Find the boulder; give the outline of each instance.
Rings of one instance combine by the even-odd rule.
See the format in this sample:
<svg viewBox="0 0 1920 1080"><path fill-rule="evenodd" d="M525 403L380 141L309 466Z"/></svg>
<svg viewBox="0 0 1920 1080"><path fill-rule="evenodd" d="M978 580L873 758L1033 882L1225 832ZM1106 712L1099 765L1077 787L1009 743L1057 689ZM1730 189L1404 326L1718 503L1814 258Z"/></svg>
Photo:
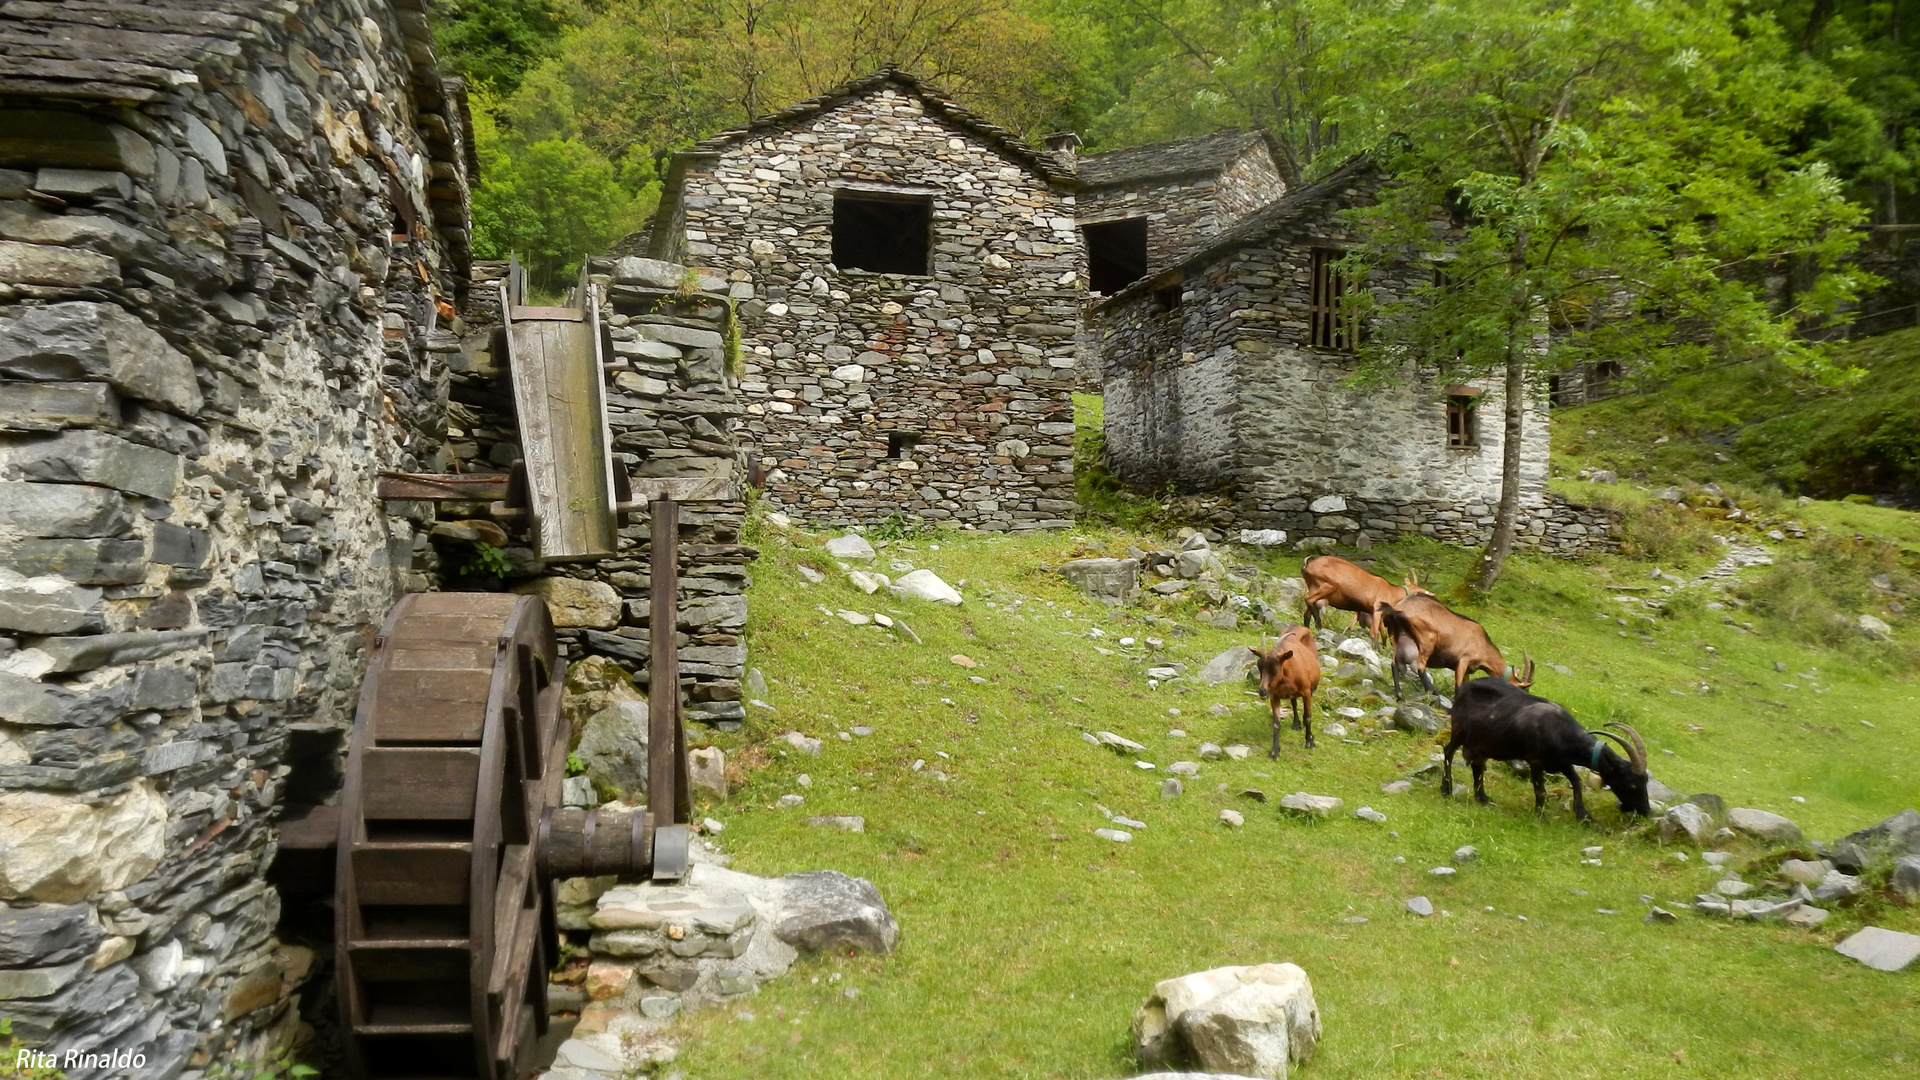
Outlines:
<svg viewBox="0 0 1920 1080"><path fill-rule="evenodd" d="M1418 735L1436 735L1441 729L1441 723L1438 714L1428 706L1409 702L1393 706L1393 727Z"/></svg>
<svg viewBox="0 0 1920 1080"><path fill-rule="evenodd" d="M723 750L718 747L701 747L690 750L688 754L689 785L692 791L703 791L720 798L726 798L729 792L725 774L726 758Z"/></svg>
<svg viewBox="0 0 1920 1080"><path fill-rule="evenodd" d="M1326 817L1342 805L1342 799L1335 797L1314 795L1304 792L1295 792L1281 798L1279 805L1284 809L1308 816Z"/></svg>
<svg viewBox="0 0 1920 1080"><path fill-rule="evenodd" d="M932 571L925 569L916 569L902 576L894 582L892 589L896 594L929 602L943 603L956 606L962 603L962 595Z"/></svg>
<svg viewBox="0 0 1920 1080"><path fill-rule="evenodd" d="M1835 842L1831 853L1833 860L1841 869L1855 872L1905 854L1920 856L1920 810L1909 808L1874 825L1848 835Z"/></svg>
<svg viewBox="0 0 1920 1080"><path fill-rule="evenodd" d="M1337 654L1351 658L1371 668L1382 667L1381 660L1366 637L1350 637L1339 642L1335 648Z"/></svg>
<svg viewBox="0 0 1920 1080"><path fill-rule="evenodd" d="M1243 679L1248 671L1257 663L1257 656L1249 646L1237 645L1222 651L1201 668L1196 677L1210 686Z"/></svg>
<svg viewBox="0 0 1920 1080"><path fill-rule="evenodd" d="M538 596L544 600L556 628L583 628L609 630L619 625L622 609L622 600L618 592L608 583L552 575L513 585L513 592Z"/></svg>
<svg viewBox="0 0 1920 1080"><path fill-rule="evenodd" d="M1282 963L1217 968L1159 982L1133 1018L1134 1054L1143 1067L1196 1066L1210 1074L1228 1073L1260 1078L1285 1078L1290 1065L1304 1063L1311 1058L1323 1031L1309 976L1298 965Z"/></svg>
<svg viewBox="0 0 1920 1080"><path fill-rule="evenodd" d="M1873 640L1882 641L1892 641L1892 627L1883 620L1871 614L1860 614L1857 619L1856 625L1860 632L1865 636Z"/></svg>
<svg viewBox="0 0 1920 1080"><path fill-rule="evenodd" d="M631 799L638 799L647 793L649 781L649 710L645 701L622 699L588 717L575 752L586 765L586 773L597 789L617 791Z"/></svg>
<svg viewBox="0 0 1920 1080"><path fill-rule="evenodd" d="M891 953L898 939L898 926L877 889L869 881L834 871L807 871L779 878L784 887L780 908L782 913L774 928L775 937L803 952L817 952L844 947L879 954Z"/></svg>
<svg viewBox="0 0 1920 1080"><path fill-rule="evenodd" d="M680 290L688 278L688 268L673 263L641 257L622 257L615 262L613 277L618 284L633 285L662 290Z"/></svg>
<svg viewBox="0 0 1920 1080"><path fill-rule="evenodd" d="M1920 936L1869 926L1850 936L1836 945L1836 951L1877 970L1892 972L1902 971L1920 957Z"/></svg>
<svg viewBox="0 0 1920 1080"><path fill-rule="evenodd" d="M1662 843L1684 842L1696 846L1704 845L1713 830L1712 820L1702 808L1690 801L1669 807L1660 820L1660 836Z"/></svg>
<svg viewBox="0 0 1920 1080"><path fill-rule="evenodd" d="M1136 559L1097 558L1074 560L1061 565L1058 571L1088 596L1110 607L1122 606L1137 586L1139 563Z"/></svg>
<svg viewBox="0 0 1920 1080"><path fill-rule="evenodd" d="M95 805L76 798L36 791L0 793L0 886L0 898L74 902L96 891L120 889L148 875L164 855L168 814L166 798L143 779L119 797Z"/></svg>
<svg viewBox="0 0 1920 1080"><path fill-rule="evenodd" d="M1920 856L1906 855L1897 859L1889 881L1889 886L1892 892L1910 902L1920 902Z"/></svg>
<svg viewBox="0 0 1920 1080"><path fill-rule="evenodd" d="M836 559L870 561L876 557L876 552L866 539L856 534L846 534L827 540L826 547L828 553Z"/></svg>
<svg viewBox="0 0 1920 1080"><path fill-rule="evenodd" d="M1770 845L1777 846L1799 843L1803 838L1801 831L1795 823L1783 816L1766 811L1748 808L1732 808L1727 815L1727 824L1736 831Z"/></svg>

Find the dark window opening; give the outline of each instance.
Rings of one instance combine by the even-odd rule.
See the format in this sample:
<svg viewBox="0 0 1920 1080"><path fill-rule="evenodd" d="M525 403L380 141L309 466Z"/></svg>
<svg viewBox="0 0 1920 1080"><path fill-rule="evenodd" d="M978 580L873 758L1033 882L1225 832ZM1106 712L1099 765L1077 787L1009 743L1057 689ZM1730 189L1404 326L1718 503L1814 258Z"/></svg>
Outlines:
<svg viewBox="0 0 1920 1080"><path fill-rule="evenodd" d="M911 457L911 452L921 439L918 434L902 432L890 432L888 436L888 444L887 459L907 459Z"/></svg>
<svg viewBox="0 0 1920 1080"><path fill-rule="evenodd" d="M1357 293L1357 283L1350 280L1340 270L1338 263L1342 253L1336 250L1315 248L1311 253L1310 278L1310 346L1344 352L1354 351L1359 335L1359 316L1342 302Z"/></svg>
<svg viewBox="0 0 1920 1080"><path fill-rule="evenodd" d="M1085 225L1082 230L1086 246L1092 291L1107 295L1115 294L1147 273L1148 221L1144 217Z"/></svg>
<svg viewBox="0 0 1920 1080"><path fill-rule="evenodd" d="M1596 400L1610 396L1614 393L1613 386L1624 374L1621 364L1616 361L1599 361L1588 371L1586 378L1586 392L1588 400Z"/></svg>
<svg viewBox="0 0 1920 1080"><path fill-rule="evenodd" d="M1452 447L1477 447L1477 410L1475 406L1475 396L1449 394L1447 401L1447 446Z"/></svg>
<svg viewBox="0 0 1920 1080"><path fill-rule="evenodd" d="M928 274L933 205L931 197L839 193L835 195L832 245L834 264L843 269L859 269L881 273L920 275Z"/></svg>
<svg viewBox="0 0 1920 1080"><path fill-rule="evenodd" d="M1558 406L1564 406L1575 404L1571 399L1571 395L1565 381L1560 375L1551 375L1548 379L1548 388L1549 398L1552 404Z"/></svg>
<svg viewBox="0 0 1920 1080"><path fill-rule="evenodd" d="M1176 284L1154 290L1153 294L1155 311L1161 313L1170 312L1180 307L1184 300L1184 284Z"/></svg>

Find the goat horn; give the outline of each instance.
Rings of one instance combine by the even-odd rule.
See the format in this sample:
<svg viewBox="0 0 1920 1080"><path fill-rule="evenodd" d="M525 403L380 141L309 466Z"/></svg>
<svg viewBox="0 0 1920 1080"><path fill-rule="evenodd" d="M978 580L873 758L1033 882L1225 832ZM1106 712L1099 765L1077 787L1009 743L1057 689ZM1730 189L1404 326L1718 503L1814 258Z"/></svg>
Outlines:
<svg viewBox="0 0 1920 1080"><path fill-rule="evenodd" d="M1609 722L1605 726L1611 728L1618 728L1632 740L1632 758L1634 766L1643 774L1648 772L1647 752L1643 739L1631 726L1621 722Z"/></svg>
<svg viewBox="0 0 1920 1080"><path fill-rule="evenodd" d="M1588 733L1597 737L1610 740L1619 745L1627 754L1630 764L1636 764L1635 759L1637 755L1632 746L1619 736L1609 731L1589 729Z"/></svg>

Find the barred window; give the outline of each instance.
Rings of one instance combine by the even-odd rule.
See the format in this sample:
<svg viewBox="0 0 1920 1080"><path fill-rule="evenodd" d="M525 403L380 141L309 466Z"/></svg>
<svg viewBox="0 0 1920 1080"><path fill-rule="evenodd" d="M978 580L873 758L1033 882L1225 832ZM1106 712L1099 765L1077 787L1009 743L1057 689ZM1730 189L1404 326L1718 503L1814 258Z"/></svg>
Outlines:
<svg viewBox="0 0 1920 1080"><path fill-rule="evenodd" d="M1316 248L1311 250L1310 336L1309 343L1312 347L1352 353L1359 337L1359 321L1356 313L1342 310L1342 300L1357 293L1357 284L1341 273L1338 263L1342 253L1334 249Z"/></svg>

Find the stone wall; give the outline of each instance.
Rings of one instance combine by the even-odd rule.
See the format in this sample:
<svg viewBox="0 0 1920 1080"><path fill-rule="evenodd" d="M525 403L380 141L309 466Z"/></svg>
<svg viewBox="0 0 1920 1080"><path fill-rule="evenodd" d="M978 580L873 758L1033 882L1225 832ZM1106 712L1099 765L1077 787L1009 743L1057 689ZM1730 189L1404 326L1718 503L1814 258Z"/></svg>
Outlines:
<svg viewBox="0 0 1920 1080"><path fill-rule="evenodd" d="M459 93L438 79L423 13L401 0L287 0L241 15L204 3L143 4L136 19L78 6L14 5L0 14L7 30L64 41L57 59L0 59L0 298L0 900L0 1009L22 1041L59 1050L121 1049L144 1055L136 1075L164 1080L190 1065L258 1059L291 1037L312 954L275 940L280 901L262 877L274 850L272 819L290 788L329 784L294 768L305 747L330 766L351 716L367 642L396 591L413 545L413 523L388 516L373 495L376 470L442 468L444 370L427 342L464 290L466 172Z"/></svg>
<svg viewBox="0 0 1920 1080"><path fill-rule="evenodd" d="M1413 532L1467 545L1485 541L1500 492L1504 396L1498 379L1477 379L1477 438L1472 446L1448 446L1445 377L1426 369L1387 385L1359 388L1348 384L1356 370L1350 354L1308 346L1311 249L1350 247L1356 242L1329 210L1310 213L1260 242L1228 248L1189 270L1171 311L1152 289L1135 289L1102 309L1106 442L1110 466L1123 481L1142 491L1172 485L1183 491L1219 493L1240 527L1286 529L1294 540L1320 536L1346 545ZM1583 550L1605 535L1605 513L1561 506L1547 495L1548 425L1543 391L1530 395L1523 438L1520 530L1525 544L1563 552ZM1370 284L1381 301L1411 290L1429 271L1411 266L1377 273Z"/></svg>
<svg viewBox="0 0 1920 1080"><path fill-rule="evenodd" d="M908 83L882 78L858 93L774 128L749 132L683 161L684 193L666 204L663 220L684 220L684 258L725 278L739 306L744 418L734 431L744 449L771 465L764 496L771 507L814 523L877 522L898 514L933 522L999 531L1065 525L1071 520L1073 344L1086 291L1072 196L1061 183L972 126L954 123ZM925 193L933 199L933 244L928 275L883 274L836 267L832 261L833 194L839 185ZM918 443L892 457L890 439Z"/></svg>
<svg viewBox="0 0 1920 1080"><path fill-rule="evenodd" d="M1176 263L1252 211L1281 197L1287 189L1263 147L1249 148L1221 171L1168 177L1148 177L1136 182L1089 188L1078 193L1078 221L1083 224L1143 217L1148 218L1148 267L1156 270Z"/></svg>

